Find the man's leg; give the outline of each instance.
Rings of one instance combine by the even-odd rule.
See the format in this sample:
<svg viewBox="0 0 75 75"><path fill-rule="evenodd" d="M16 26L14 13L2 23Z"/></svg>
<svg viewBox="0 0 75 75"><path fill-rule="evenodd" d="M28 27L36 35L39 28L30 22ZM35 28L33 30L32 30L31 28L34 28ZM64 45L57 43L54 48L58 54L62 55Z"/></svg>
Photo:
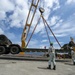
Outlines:
<svg viewBox="0 0 75 75"><path fill-rule="evenodd" d="M73 60L73 65L75 65L75 57Z"/></svg>
<svg viewBox="0 0 75 75"><path fill-rule="evenodd" d="M48 67L46 68L51 69L51 60L49 60L48 65Z"/></svg>
<svg viewBox="0 0 75 75"><path fill-rule="evenodd" d="M54 58L53 63L53 69L56 70L56 63Z"/></svg>

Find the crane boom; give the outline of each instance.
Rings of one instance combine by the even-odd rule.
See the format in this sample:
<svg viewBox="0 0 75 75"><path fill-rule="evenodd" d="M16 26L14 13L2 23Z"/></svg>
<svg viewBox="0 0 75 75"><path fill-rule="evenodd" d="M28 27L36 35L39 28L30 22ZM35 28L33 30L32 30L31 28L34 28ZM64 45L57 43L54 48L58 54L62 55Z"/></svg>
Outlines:
<svg viewBox="0 0 75 75"><path fill-rule="evenodd" d="M26 40L28 36L28 35L32 22L35 15L38 4L40 0L36 0L36 3L35 5L34 2L35 0L32 0L32 1L29 11L26 21L25 26L22 33L21 42L21 46L22 48L26 47ZM30 23L28 23L28 22L30 18L31 17ZM29 15L32 13L31 12L33 12L32 15L33 16ZM33 10L34 8L34 12Z"/></svg>

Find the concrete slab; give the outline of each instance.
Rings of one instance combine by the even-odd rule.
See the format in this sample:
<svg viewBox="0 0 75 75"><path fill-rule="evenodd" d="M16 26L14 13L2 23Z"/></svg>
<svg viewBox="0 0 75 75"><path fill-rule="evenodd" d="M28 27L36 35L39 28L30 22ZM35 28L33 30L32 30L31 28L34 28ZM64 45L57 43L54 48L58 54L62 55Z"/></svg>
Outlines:
<svg viewBox="0 0 75 75"><path fill-rule="evenodd" d="M47 61L29 61L23 60L25 61L17 60L4 60L0 59L0 75L75 75L75 66L71 64L73 63L71 62L57 62L57 69L55 70L51 70L47 69L48 63Z"/></svg>

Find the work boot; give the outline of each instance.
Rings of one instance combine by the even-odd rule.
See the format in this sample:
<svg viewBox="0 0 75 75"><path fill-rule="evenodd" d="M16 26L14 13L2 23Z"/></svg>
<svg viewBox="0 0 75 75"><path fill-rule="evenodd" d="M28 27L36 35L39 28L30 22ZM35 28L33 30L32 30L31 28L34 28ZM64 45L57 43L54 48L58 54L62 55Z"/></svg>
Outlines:
<svg viewBox="0 0 75 75"><path fill-rule="evenodd" d="M56 66L54 64L53 70L56 70Z"/></svg>
<svg viewBox="0 0 75 75"><path fill-rule="evenodd" d="M47 66L47 69L51 69L51 65L50 64L48 68Z"/></svg>
<svg viewBox="0 0 75 75"><path fill-rule="evenodd" d="M75 62L73 62L73 65L75 65Z"/></svg>

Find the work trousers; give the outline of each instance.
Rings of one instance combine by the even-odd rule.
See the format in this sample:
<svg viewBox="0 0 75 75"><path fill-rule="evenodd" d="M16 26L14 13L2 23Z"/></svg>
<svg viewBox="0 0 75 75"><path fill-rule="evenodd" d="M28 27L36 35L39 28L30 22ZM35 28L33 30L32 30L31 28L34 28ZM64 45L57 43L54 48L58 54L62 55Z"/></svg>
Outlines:
<svg viewBox="0 0 75 75"><path fill-rule="evenodd" d="M51 54L50 52L49 57L50 55L49 60L48 64L50 65L53 64L54 67L56 65L55 58L55 54L53 53Z"/></svg>

